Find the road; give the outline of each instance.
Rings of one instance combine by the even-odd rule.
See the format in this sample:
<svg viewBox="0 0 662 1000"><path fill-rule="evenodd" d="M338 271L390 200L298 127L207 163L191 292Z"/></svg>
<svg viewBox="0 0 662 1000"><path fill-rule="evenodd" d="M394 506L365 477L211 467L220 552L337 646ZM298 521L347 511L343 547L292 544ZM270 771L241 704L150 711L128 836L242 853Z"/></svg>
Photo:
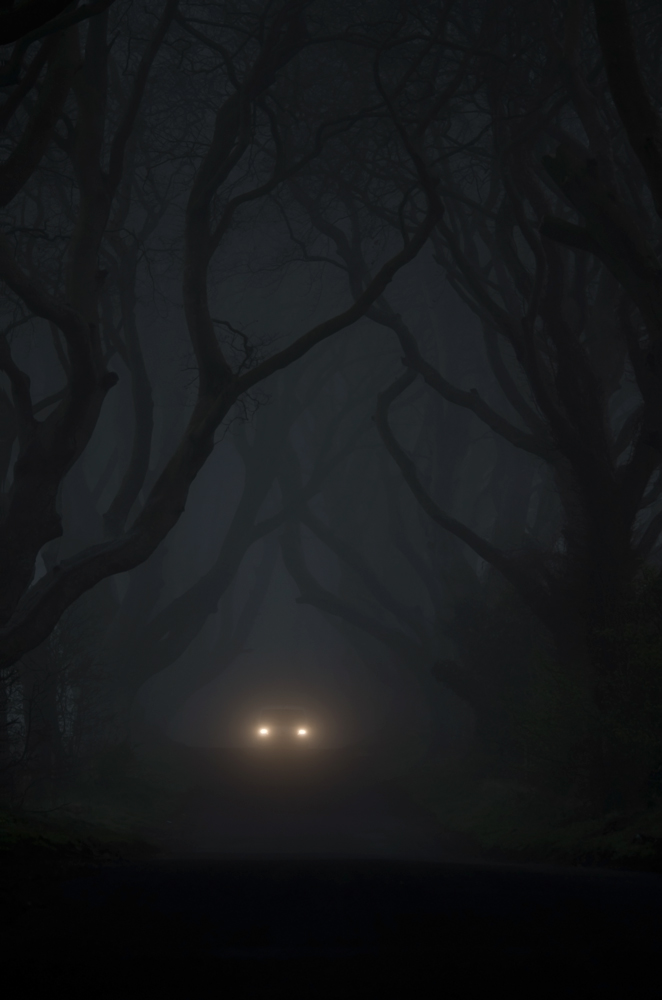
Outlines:
<svg viewBox="0 0 662 1000"><path fill-rule="evenodd" d="M211 996L411 997L520 996L657 996L662 935L662 876L644 874L486 863L450 841L426 814L410 805L370 765L349 756L308 761L261 761L227 753L208 760L202 780L172 822L158 832L164 852L157 860L103 866L91 874L65 880L55 897L21 927L20 919L3 940L14 956L36 953L39 962L21 961L30 973L89 997L182 996L189 1000Z"/></svg>
<svg viewBox="0 0 662 1000"><path fill-rule="evenodd" d="M167 825L145 830L146 837L160 845L171 857L317 857L404 858L420 860L446 860L472 857L471 852L442 830L434 819L411 801L383 771L379 758L352 750L304 753L292 752L206 751L191 752L191 763L199 780L179 811Z"/></svg>

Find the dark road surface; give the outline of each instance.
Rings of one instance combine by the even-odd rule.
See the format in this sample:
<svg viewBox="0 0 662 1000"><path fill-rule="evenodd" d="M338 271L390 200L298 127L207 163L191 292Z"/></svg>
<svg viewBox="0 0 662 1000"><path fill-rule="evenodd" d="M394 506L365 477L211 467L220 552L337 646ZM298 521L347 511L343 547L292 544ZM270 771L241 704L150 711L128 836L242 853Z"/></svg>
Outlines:
<svg viewBox="0 0 662 1000"><path fill-rule="evenodd" d="M189 796L180 813L164 826L145 832L149 839L156 841L172 856L259 856L404 858L432 860L467 857L467 851L456 846L429 814L418 808L382 774L373 756L350 751L270 752L259 751L191 751L199 786Z"/></svg>
<svg viewBox="0 0 662 1000"><path fill-rule="evenodd" d="M158 860L111 865L62 883L54 899L26 917L19 915L3 941L15 959L23 953L28 975L73 994L94 997L307 997L638 997L659 996L662 967L662 877L657 875L487 863L471 859L437 829L432 820L409 804L371 771L354 762L262 763L229 755L211 765L179 816L156 834L168 852Z"/></svg>

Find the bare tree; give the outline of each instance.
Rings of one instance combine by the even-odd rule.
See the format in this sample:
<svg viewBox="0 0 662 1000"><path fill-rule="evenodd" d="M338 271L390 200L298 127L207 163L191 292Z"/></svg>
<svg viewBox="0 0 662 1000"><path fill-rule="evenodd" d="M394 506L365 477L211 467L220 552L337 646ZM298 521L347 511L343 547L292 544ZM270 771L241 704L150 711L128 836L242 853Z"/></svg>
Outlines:
<svg viewBox="0 0 662 1000"><path fill-rule="evenodd" d="M21 256L6 239L0 254L0 275L22 311L53 324L66 344L65 394L43 420L37 420L28 381L6 346L2 366L11 383L19 446L2 527L3 663L10 663L44 639L64 612L81 594L112 574L131 569L146 560L181 517L191 483L212 451L216 429L245 393L363 315L400 269L415 257L428 238L441 209L431 189L424 218L413 226L403 220L400 247L379 262L362 292L348 306L253 366L232 364L218 339L210 311L207 286L210 265L237 214L304 168L336 134L345 134L364 120L364 108L358 103L349 116L330 104L325 117L309 125L298 146L275 104L279 75L313 45L320 28L306 15L307 3L293 2L254 11L239 6L219 31L229 48L212 36L199 43L214 54L222 79L211 135L205 133L201 155L197 155L185 207L182 294L188 332L198 371L197 397L186 431L131 525L114 538L57 564L31 587L37 554L62 531L56 502L60 482L88 444L106 395L117 378L108 368L98 320L104 277L99 268L99 254L121 187L128 145L152 73L177 13L176 1L165 2L150 38L132 67L133 79L124 101L110 111L106 97L109 68L108 13L90 19L82 50L77 27L64 31L60 44L65 74L64 101L72 88L72 106L63 119L70 134L64 145L72 166L78 202L76 222L69 238L64 284L55 294L21 263ZM47 124L27 124L36 133L29 168L17 174L23 187L36 168L37 155L48 145L63 102L48 110ZM183 12L177 30L192 34ZM109 140L111 118L117 123Z"/></svg>
<svg viewBox="0 0 662 1000"><path fill-rule="evenodd" d="M575 759L585 762L597 798L608 782L639 795L654 748L638 756L615 733L635 732L640 685L647 682L634 666L625 680L622 645L612 641L612 626L627 622L633 583L659 537L662 521L658 506L660 453L659 318L660 264L652 240L659 240L659 225L649 209L656 199L655 154L659 124L637 71L632 28L620 4L626 43L616 56L614 22L597 2L598 38L606 63L600 66L595 33L578 6L565 14L548 6L541 13L544 39L524 8L491 56L479 57L475 133L440 129L438 145L427 149L429 169L441 169L446 211L434 234L435 255L456 290L483 324L486 355L502 397L496 407L473 389L462 389L426 358L404 323L391 316L407 370L381 395L376 418L383 439L417 501L434 521L463 541L507 579L553 635L562 659L592 694ZM532 553L504 550L451 515L435 501L389 423L389 409L418 375L444 399L474 413L495 435L552 469L563 518L555 544ZM624 107L624 76L629 76L628 99L636 104L623 131L613 111ZM501 8L486 4L485 26L495 25ZM405 128L405 106L391 101L392 112ZM649 150L644 156L643 121Z"/></svg>

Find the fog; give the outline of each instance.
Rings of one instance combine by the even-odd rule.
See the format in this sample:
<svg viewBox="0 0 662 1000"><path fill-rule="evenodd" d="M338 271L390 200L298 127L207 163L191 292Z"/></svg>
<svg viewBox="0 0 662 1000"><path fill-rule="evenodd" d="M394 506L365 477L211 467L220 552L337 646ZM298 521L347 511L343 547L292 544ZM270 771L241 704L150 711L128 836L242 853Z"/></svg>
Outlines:
<svg viewBox="0 0 662 1000"><path fill-rule="evenodd" d="M198 861L224 885L230 859L437 865L412 876L414 911L434 884L436 915L453 864L479 880L483 918L489 909L491 864L585 867L611 868L645 871L635 893L652 893L662 857L662 90L662 20L654 3L467 0L332 3L327 0L146 0L47 4L29 0L0 5L0 477L0 815L11 845L52 837L75 857L115 843L118 868L72 893L72 928L93 902L153 883L165 899L188 899ZM136 843L167 867L130 868ZM367 876L374 912L389 877ZM367 914L357 934L388 950ZM553 876L531 888L532 899L552 898ZM410 904L391 886L396 926ZM447 917L456 932L463 919L455 902ZM514 937L530 922L523 902ZM240 879L270 881L248 866Z"/></svg>

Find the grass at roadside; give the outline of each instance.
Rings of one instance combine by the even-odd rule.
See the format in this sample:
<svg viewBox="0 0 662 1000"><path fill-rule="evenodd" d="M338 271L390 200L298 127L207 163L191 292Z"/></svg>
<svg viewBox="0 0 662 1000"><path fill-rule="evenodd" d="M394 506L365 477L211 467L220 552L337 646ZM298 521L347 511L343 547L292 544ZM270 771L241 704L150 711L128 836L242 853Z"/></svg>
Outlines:
<svg viewBox="0 0 662 1000"><path fill-rule="evenodd" d="M148 856L155 852L155 848L139 837L112 826L105 826L65 814L51 815L26 811L17 812L1 811L0 816L0 863L16 863L33 861L61 865L92 864L122 858Z"/></svg>
<svg viewBox="0 0 662 1000"><path fill-rule="evenodd" d="M84 769L47 788L37 786L21 799L0 809L0 875L4 883L13 880L12 872L25 876L30 870L48 877L79 867L153 856L159 852L145 831L159 826L175 810L190 784L190 777L172 761L139 755L127 747L118 747L89 761Z"/></svg>
<svg viewBox="0 0 662 1000"><path fill-rule="evenodd" d="M102 865L151 857L157 852L149 842L112 827L107 827L70 816L29 812L1 811L0 816L0 917L2 922L18 920L24 914L49 904L61 879L90 873Z"/></svg>
<svg viewBox="0 0 662 1000"><path fill-rule="evenodd" d="M465 838L479 854L487 859L508 861L593 866L662 872L662 803L658 801L645 810L635 811L615 810L599 818L578 820L558 798L535 790L515 781L484 776L475 761L463 765L437 766L422 764L402 778L410 795L434 814L444 829Z"/></svg>

